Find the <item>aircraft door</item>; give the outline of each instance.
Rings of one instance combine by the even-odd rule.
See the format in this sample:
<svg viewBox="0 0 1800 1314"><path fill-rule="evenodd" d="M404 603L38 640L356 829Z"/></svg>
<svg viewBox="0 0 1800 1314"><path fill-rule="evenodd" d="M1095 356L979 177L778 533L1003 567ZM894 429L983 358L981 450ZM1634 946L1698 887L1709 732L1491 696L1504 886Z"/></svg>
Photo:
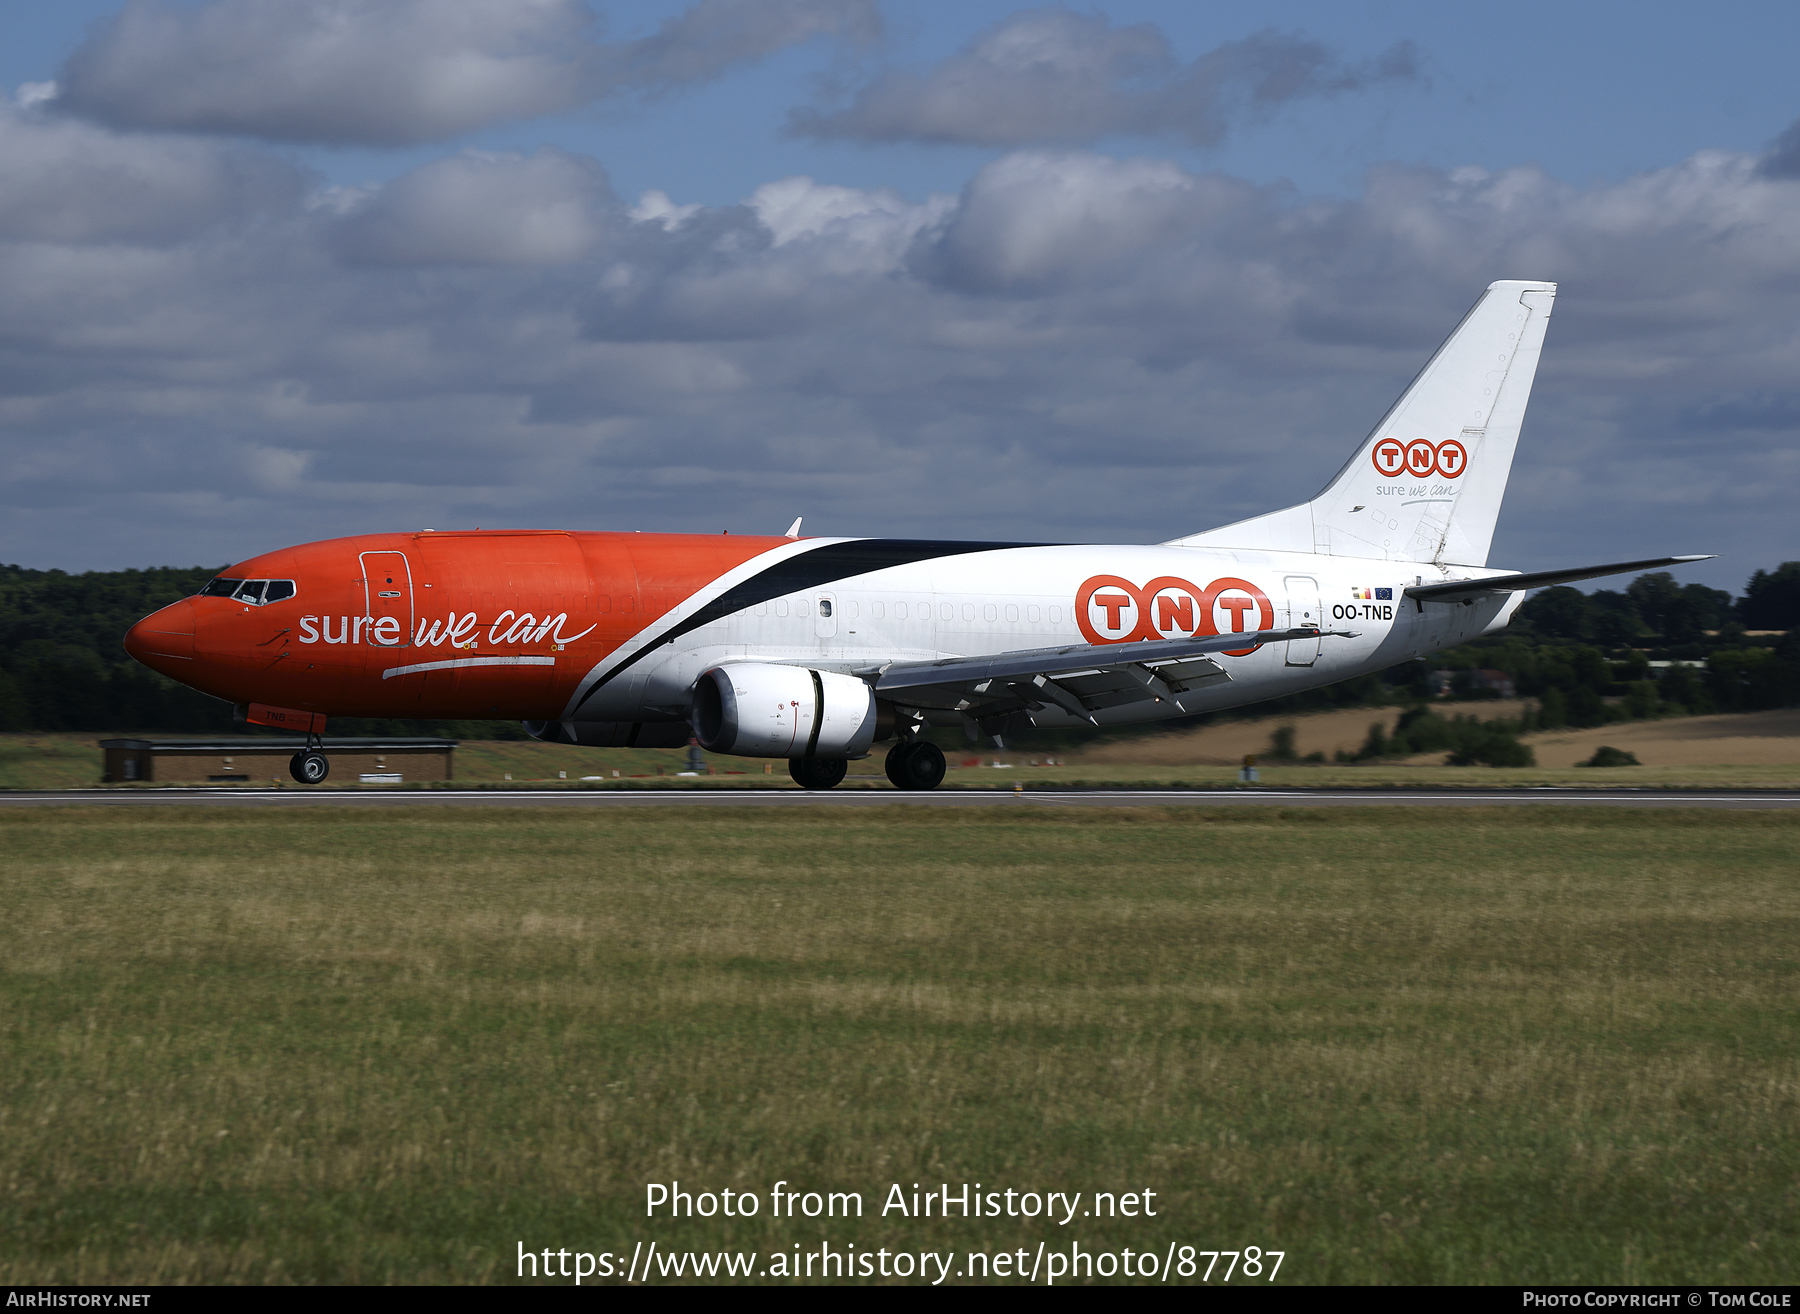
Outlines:
<svg viewBox="0 0 1800 1314"><path fill-rule="evenodd" d="M818 593L815 602L815 636L825 639L834 638L837 632L836 615L838 603L834 593Z"/></svg>
<svg viewBox="0 0 1800 1314"><path fill-rule="evenodd" d="M1287 619L1285 628L1322 628L1321 619L1322 612L1320 590L1316 580L1306 576L1290 576L1285 579L1287 606ZM1315 664L1322 647L1322 637L1287 641L1285 663L1288 667L1309 667Z"/></svg>
<svg viewBox="0 0 1800 1314"><path fill-rule="evenodd" d="M366 641L371 645L390 648L411 646L416 632L412 579L406 554L396 551L362 552L359 557L365 590Z"/></svg>

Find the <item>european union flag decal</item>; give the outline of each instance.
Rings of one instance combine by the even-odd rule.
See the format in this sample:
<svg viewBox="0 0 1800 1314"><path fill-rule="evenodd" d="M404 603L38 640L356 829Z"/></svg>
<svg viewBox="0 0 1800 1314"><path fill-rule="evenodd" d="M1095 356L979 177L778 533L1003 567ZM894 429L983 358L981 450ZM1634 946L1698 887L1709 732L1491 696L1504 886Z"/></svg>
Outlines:
<svg viewBox="0 0 1800 1314"><path fill-rule="evenodd" d="M1393 591L1391 587L1385 588L1375 588L1375 596L1376 600L1383 600L1392 601Z"/></svg>

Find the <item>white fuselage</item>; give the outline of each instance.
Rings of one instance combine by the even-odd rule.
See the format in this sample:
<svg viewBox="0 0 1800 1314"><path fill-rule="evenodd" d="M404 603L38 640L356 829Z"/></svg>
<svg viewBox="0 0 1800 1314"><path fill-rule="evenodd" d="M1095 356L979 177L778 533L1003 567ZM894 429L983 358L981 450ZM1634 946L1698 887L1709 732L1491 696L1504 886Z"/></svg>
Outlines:
<svg viewBox="0 0 1800 1314"><path fill-rule="evenodd" d="M1177 547L1080 545L1007 548L886 568L745 607L677 637L587 700L579 714L589 720L681 720L696 678L712 666L745 660L798 665L861 674L890 663L988 655L1058 646L1314 626L1351 635L1271 644L1218 659L1231 678L1185 695L1178 705L1142 703L1099 711L1095 722L1121 724L1238 706L1374 672L1503 627L1523 595L1503 594L1474 603L1414 603L1401 595L1404 587L1445 579L1444 571L1411 563L1272 551ZM1049 707L1031 714L1034 725L1082 725L1069 712ZM1482 579L1505 572L1472 567L1457 576ZM957 718L935 713L929 719L952 724Z"/></svg>

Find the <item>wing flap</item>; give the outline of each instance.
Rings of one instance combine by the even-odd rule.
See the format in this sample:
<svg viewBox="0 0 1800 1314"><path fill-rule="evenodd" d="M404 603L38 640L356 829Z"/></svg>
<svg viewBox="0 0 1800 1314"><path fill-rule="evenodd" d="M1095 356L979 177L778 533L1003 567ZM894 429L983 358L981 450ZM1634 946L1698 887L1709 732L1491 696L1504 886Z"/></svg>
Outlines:
<svg viewBox="0 0 1800 1314"><path fill-rule="evenodd" d="M891 665L874 674L875 694L910 706L957 711L979 722L1017 712L1056 707L1078 718L1092 721L1096 713L1118 706L1156 700L1172 704L1172 715L1187 711L1180 702L1184 695L1232 678L1210 654L1253 648L1268 643L1348 634L1306 628L1103 645L1085 645Z"/></svg>

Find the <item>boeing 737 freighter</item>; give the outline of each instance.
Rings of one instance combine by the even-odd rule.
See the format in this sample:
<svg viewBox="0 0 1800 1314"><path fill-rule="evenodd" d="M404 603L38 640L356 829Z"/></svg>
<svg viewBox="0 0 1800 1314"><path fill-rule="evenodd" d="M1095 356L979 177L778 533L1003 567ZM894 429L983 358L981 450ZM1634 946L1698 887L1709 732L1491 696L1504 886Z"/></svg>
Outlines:
<svg viewBox="0 0 1800 1314"><path fill-rule="evenodd" d="M394 533L328 540L252 557L131 628L124 646L142 664L238 706L240 719L307 735L290 768L297 781L317 785L330 770L320 737L328 717L520 719L539 740L594 746L677 746L693 738L711 752L787 759L795 782L830 789L876 742L893 740L885 771L899 789L933 789L945 776L944 753L920 732L936 725L999 738L1029 727L1117 726L1238 706L1358 676L1502 629L1528 589L1705 559L1690 555L1522 574L1487 567L1489 549L1556 291L1553 283L1501 280L1486 292L1322 492L1309 502L1151 547L858 538L765 537L525 530Z"/></svg>

